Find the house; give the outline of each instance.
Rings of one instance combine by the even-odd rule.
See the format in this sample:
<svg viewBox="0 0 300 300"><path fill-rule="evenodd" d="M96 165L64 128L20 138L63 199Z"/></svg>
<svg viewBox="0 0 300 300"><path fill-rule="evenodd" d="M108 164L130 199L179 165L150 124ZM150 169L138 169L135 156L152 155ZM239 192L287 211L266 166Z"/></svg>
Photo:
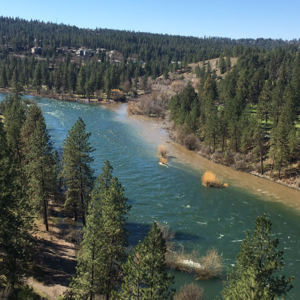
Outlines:
<svg viewBox="0 0 300 300"><path fill-rule="evenodd" d="M84 50L80 49L76 51L76 55L81 56L83 56L83 51Z"/></svg>
<svg viewBox="0 0 300 300"><path fill-rule="evenodd" d="M31 52L34 54L41 54L42 53L42 49L44 48L40 47L33 47L32 49L31 47Z"/></svg>

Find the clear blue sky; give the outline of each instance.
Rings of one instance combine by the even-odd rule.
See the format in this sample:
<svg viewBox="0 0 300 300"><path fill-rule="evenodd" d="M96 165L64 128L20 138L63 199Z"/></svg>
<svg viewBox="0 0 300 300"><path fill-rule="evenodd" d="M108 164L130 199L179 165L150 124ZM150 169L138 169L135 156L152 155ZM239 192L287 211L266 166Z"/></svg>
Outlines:
<svg viewBox="0 0 300 300"><path fill-rule="evenodd" d="M33 0L27 1L21 0L7 1L1 0L0 15L28 19L37 19L41 21L48 21L68 24L86 28L94 28L98 27L105 28L167 34L203 37L204 36L217 36L235 38L260 38L280 38L289 40L295 38L300 38L300 0L254 0L250 1L236 0L223 1L217 0L191 0L177 1L155 0L149 1L93 0L55 0L49 1Z"/></svg>

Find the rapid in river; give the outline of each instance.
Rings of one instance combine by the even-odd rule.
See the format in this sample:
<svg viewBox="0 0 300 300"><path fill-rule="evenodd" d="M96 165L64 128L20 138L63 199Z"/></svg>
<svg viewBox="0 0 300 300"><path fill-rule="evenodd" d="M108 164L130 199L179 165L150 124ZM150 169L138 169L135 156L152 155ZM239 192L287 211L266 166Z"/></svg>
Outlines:
<svg viewBox="0 0 300 300"><path fill-rule="evenodd" d="M245 236L248 228L253 232L255 218L265 213L272 220L272 238L277 237L280 243L278 248L284 251L284 274L288 276L295 275L294 287L288 294L287 299L300 299L300 286L299 282L300 272L300 193L296 191L269 181L210 162L196 154L170 141L168 134L157 125L158 120L126 116L125 105L112 106L107 109L106 107L73 102L66 102L35 97L34 99L42 108L49 132L56 148L61 149L68 130L72 127L80 116L91 133L90 142L96 150L93 154L95 160L93 164L97 177L105 161L109 160L114 169L114 174L124 186L126 195L132 207L128 220L131 233L130 242L134 244L143 239L151 225L156 221L167 225L176 232L175 241L187 251L197 250L203 256L208 249L215 248L223 255L225 267L224 278L197 282L203 288L206 299L213 299L220 294L227 270L236 263L236 256L240 250L240 245ZM206 170L211 170L225 182L229 184L229 188L223 189L206 188L201 185L201 177ZM161 144L168 145L170 152L169 168L158 164L157 147ZM175 277L175 287L178 291L184 283L196 282L193 275L171 270ZM0 94L0 101L4 98L5 94Z"/></svg>

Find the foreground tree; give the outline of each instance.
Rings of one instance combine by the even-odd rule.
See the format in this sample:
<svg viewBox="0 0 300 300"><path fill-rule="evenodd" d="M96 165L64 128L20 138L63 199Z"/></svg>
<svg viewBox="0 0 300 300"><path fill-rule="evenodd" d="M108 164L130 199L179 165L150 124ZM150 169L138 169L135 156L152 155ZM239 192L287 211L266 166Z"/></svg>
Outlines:
<svg viewBox="0 0 300 300"><path fill-rule="evenodd" d="M118 293L114 291L113 299L133 299L138 300L145 299L154 300L172 299L175 291L173 290L169 292L170 285L173 284L173 277L166 272L165 258L166 250L165 239L163 239L161 231L156 222L154 222L152 229L142 244L140 241L134 249L133 254L129 254L128 262L122 265L124 275L124 282L122 285L122 291Z"/></svg>
<svg viewBox="0 0 300 300"><path fill-rule="evenodd" d="M111 293L121 285L121 265L126 262L127 256L125 248L128 244L127 239L129 234L125 227L126 216L130 209L127 203L127 199L123 194L124 189L119 183L117 177L112 176L112 168L107 160L102 170L102 173L95 182L95 186L93 190L87 218L87 224L83 230L83 236L82 249L78 257L77 276L71 283L71 287L76 299L94 299L96 295L102 295L108 300L111 298Z"/></svg>
<svg viewBox="0 0 300 300"><path fill-rule="evenodd" d="M22 209L20 203L23 199L21 190L17 178L18 178L13 159L12 152L8 145L2 122L0 122L0 287L3 283L10 284L13 288L21 280L27 267L26 263L31 257L32 250L29 238L28 230L31 230L31 223Z"/></svg>
<svg viewBox="0 0 300 300"><path fill-rule="evenodd" d="M241 245L241 251L237 257L237 264L234 269L230 270L227 275L228 282L227 285L222 292L223 299L229 300L233 299L237 300L241 299L262 300L274 300L281 296L285 296L289 290L294 286L290 285L294 278L290 276L287 280L284 276L275 277L274 273L280 272L284 268L283 257L283 251L279 251L276 249L279 243L277 237L273 240L270 239L271 231L271 221L264 215L257 218L255 222L255 230L251 239L249 230Z"/></svg>
<svg viewBox="0 0 300 300"><path fill-rule="evenodd" d="M62 164L63 164L62 170L60 174L60 177L64 178L64 184L67 188L66 193L66 199L65 206L68 208L72 208L74 215L74 219L77 220L77 211L79 210L82 214L83 225L86 225L85 218L85 212L87 208L91 189L93 181L93 174L94 172L90 165L94 160L90 154L94 151L89 142L89 138L91 134L86 132L86 126L83 120L79 116L78 120L68 133L63 146L63 151L64 151Z"/></svg>
<svg viewBox="0 0 300 300"><path fill-rule="evenodd" d="M21 148L22 148L21 144L20 135L22 126L26 118L26 107L20 96L16 95L8 95L4 100L2 105L4 108L4 118L5 116L4 127L6 132L6 136L8 144L14 153L15 157L17 158L20 165L22 160Z"/></svg>
<svg viewBox="0 0 300 300"><path fill-rule="evenodd" d="M49 231L48 224L47 210L49 197L54 194L56 185L56 168L57 166L54 157L53 147L46 126L43 116L37 121L35 130L30 137L26 156L27 164L25 167L25 172L28 178L28 190L35 210L42 213L46 230Z"/></svg>

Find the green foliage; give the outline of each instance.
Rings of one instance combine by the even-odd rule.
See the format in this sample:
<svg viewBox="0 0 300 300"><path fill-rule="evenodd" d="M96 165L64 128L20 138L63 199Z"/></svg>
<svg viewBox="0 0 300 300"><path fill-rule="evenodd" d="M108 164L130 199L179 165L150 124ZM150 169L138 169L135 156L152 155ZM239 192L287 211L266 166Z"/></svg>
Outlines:
<svg viewBox="0 0 300 300"><path fill-rule="evenodd" d="M38 295L34 292L33 288L26 284L27 285L22 286L22 288L20 292L18 292L17 300L38 300L40 299L39 295Z"/></svg>
<svg viewBox="0 0 300 300"><path fill-rule="evenodd" d="M279 243L277 238L271 240L271 221L264 215L257 218L255 222L255 230L251 238L249 230L247 233L246 238L241 245L241 251L237 257L237 263L235 267L228 272L227 276L228 282L222 292L223 299L233 299L274 300L281 296L285 296L292 287L291 282L293 281L293 277L286 278L282 275L274 277L274 273L280 272L284 268L283 257L283 251L276 250Z"/></svg>
<svg viewBox="0 0 300 300"><path fill-rule="evenodd" d="M8 144L13 151L16 158L17 158L20 164L22 159L21 154L21 147L20 134L22 126L26 118L26 108L20 96L16 95L8 95L4 100L2 104L4 108L4 118L5 116L4 127L6 132Z"/></svg>
<svg viewBox="0 0 300 300"><path fill-rule="evenodd" d="M128 262L123 264L122 268L124 275L124 282L122 285L122 291L118 293L114 291L113 299L137 299L135 300L144 299L172 299L175 292L173 289L170 293L169 288L174 279L171 275L166 272L165 259L166 249L165 240L163 239L161 231L155 221L152 228L142 244L140 241L134 249L133 254L129 254Z"/></svg>
<svg viewBox="0 0 300 300"><path fill-rule="evenodd" d="M67 187L65 207L69 209L73 210L75 220L77 220L77 211L81 212L83 220L83 224L85 225L85 213L87 209L90 196L89 195L92 187L93 179L93 174L94 172L90 165L94 160L91 154L95 149L89 144L89 138L91 134L86 132L86 127L84 121L79 117L78 121L75 124L69 131L63 145L63 151L64 151L62 163L62 169L60 175L60 177L64 179L64 186Z"/></svg>
<svg viewBox="0 0 300 300"><path fill-rule="evenodd" d="M100 175L96 180L92 195L87 217L87 223L83 230L83 240L81 244L82 248L77 259L78 263L77 268L77 277L71 282L71 287L76 299L82 299L82 297L89 297L94 300L95 295L105 295L106 299L109 299L112 292L116 290L121 284L121 265L126 262L127 256L125 248L128 244L127 239L129 234L125 227L125 224L130 207L127 203L127 199L123 194L124 189L119 183L117 178L112 176L112 168L107 160Z"/></svg>
<svg viewBox="0 0 300 300"><path fill-rule="evenodd" d="M47 209L49 197L54 194L56 186L56 163L54 157L52 142L50 141L50 137L46 128L45 120L42 115L36 122L36 127L29 137L27 150L25 156L27 163L24 169L28 179L28 191L32 204L36 211L41 213L44 218L44 223L47 231L49 230L48 226Z"/></svg>
<svg viewBox="0 0 300 300"><path fill-rule="evenodd" d="M22 205L23 197L22 189L19 184L17 170L15 167L15 161L12 156L12 152L6 139L6 135L3 129L3 125L0 121L0 277L4 276L7 282L13 287L22 279L27 268L27 261L31 258L32 250L28 232L31 228L31 223L28 218L27 214Z"/></svg>

